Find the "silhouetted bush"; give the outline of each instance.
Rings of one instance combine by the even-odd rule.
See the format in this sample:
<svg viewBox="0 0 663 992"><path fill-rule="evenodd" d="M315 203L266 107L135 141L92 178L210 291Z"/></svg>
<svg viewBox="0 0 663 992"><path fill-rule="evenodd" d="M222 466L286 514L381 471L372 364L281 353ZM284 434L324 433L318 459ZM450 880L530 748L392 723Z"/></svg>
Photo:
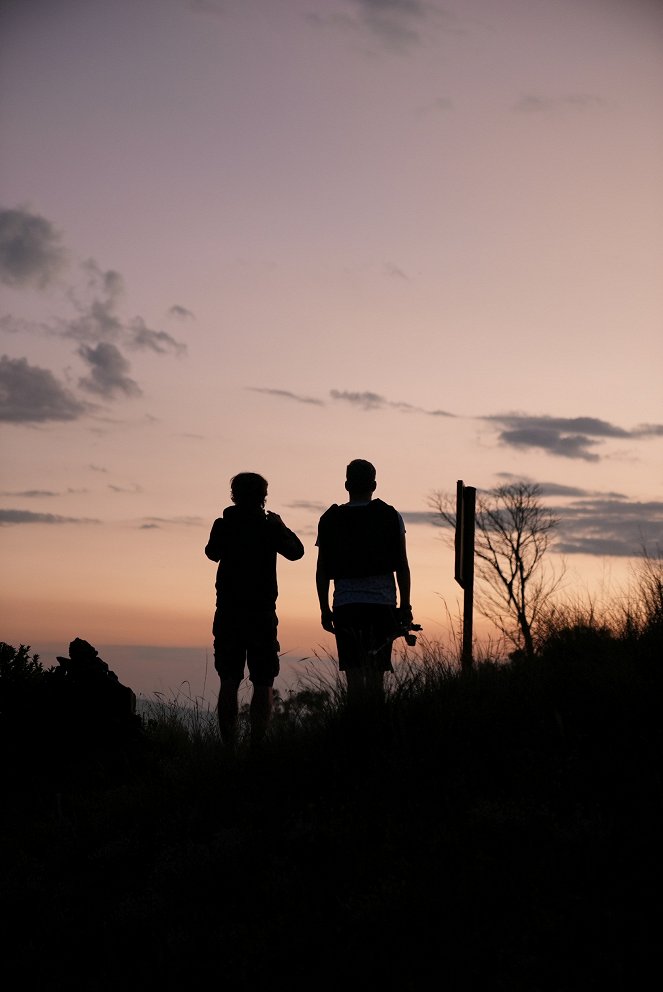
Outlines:
<svg viewBox="0 0 663 992"><path fill-rule="evenodd" d="M3 887L12 912L5 934L5 967L20 963L22 980L51 989L80 986L99 992L147 984L168 987L211 979L233 988L256 988L275 978L291 989L329 989L357 983L415 991L434 983L454 992L487 988L501 992L584 992L588 989L643 987L658 949L658 923L652 912L663 878L660 837L663 826L662 638L654 610L630 627L578 608L557 615L536 658L485 659L467 674L448 650L425 640L398 661L384 705L348 710L340 678L314 676L278 704L268 746L257 756L246 746L229 755L219 741L214 712L156 703L147 717L143 755L118 774L65 781L33 803L18 802L2 824Z"/></svg>

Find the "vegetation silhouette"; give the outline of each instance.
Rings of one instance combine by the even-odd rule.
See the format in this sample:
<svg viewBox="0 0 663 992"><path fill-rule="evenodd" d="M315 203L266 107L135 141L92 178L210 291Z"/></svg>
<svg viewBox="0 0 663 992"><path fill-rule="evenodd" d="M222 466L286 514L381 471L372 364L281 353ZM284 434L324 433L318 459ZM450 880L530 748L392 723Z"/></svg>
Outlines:
<svg viewBox="0 0 663 992"><path fill-rule="evenodd" d="M475 652L475 670L462 673L457 652L423 637L396 660L383 705L363 712L349 706L332 658L313 659L306 682L276 705L268 746L257 755L247 741L232 753L221 746L215 712L191 708L189 724L163 699L144 718L146 744L119 776L50 783L42 775L4 792L9 801L2 821L3 889L10 917L5 926L4 971L51 989L173 986L214 979L234 988L253 988L275 978L292 989L329 989L351 981L415 991L437 981L447 989L561 992L643 985L658 956L658 919L652 912L663 878L661 851L663 739L663 564L659 556L636 563L638 588L608 610L580 602L555 610L534 660L517 651L506 658ZM36 675L29 648L2 646L23 660L27 682Z"/></svg>
<svg viewBox="0 0 663 992"><path fill-rule="evenodd" d="M542 488L537 484L519 481L477 494L474 543L475 570L478 582L474 589L475 606L511 643L532 658L536 651L540 627L544 624L551 600L563 582L565 567L554 569L546 556L552 546L559 521L552 511L542 503ZM455 497L439 491L430 495L429 504L438 517L437 523L451 529L452 535L456 529Z"/></svg>

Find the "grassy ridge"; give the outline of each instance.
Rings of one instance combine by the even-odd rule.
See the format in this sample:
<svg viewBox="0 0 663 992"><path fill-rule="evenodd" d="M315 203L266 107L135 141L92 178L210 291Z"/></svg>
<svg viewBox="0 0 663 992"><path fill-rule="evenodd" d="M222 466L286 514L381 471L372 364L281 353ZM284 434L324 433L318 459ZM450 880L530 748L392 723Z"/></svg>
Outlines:
<svg viewBox="0 0 663 992"><path fill-rule="evenodd" d="M191 713L188 721L166 707L151 716L142 743L120 756L86 754L53 772L12 779L2 830L3 890L11 918L4 930L4 964L45 988L173 987L216 978L227 988L258 988L271 979L295 988L332 988L350 980L412 990L429 987L564 992L613 985L636 988L658 953L658 918L653 911L663 879L660 849L663 824L662 641L660 624L649 624L624 637L601 625L556 625L535 661L484 662L464 676L436 645L424 644L417 657L403 658L386 704L348 711L339 684L310 686L281 707L264 753L227 755L219 744L213 714Z"/></svg>

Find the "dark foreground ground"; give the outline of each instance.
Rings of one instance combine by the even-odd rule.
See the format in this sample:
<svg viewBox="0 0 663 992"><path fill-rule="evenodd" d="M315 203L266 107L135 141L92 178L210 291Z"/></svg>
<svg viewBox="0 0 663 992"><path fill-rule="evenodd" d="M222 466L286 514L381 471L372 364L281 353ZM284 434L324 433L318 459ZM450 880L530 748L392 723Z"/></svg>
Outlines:
<svg viewBox="0 0 663 992"><path fill-rule="evenodd" d="M52 759L4 770L6 807L2 822L3 969L9 988L104 990L179 987L329 989L358 983L369 988L567 992L603 988L644 989L648 970L659 963L663 819L662 674L657 651L588 653L574 646L534 665L483 666L470 678L447 673L428 677L425 689L401 693L382 710L351 714L341 707L281 729L261 755L225 756L211 732L187 736L171 725L149 727L142 742L118 756L85 752L65 762L54 741L41 743Z"/></svg>

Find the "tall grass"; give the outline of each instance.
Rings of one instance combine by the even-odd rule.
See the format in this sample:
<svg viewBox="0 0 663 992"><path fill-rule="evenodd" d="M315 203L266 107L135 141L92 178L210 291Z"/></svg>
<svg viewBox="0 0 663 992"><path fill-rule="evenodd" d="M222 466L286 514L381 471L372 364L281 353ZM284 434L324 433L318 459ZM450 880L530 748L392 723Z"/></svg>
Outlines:
<svg viewBox="0 0 663 992"><path fill-rule="evenodd" d="M249 990L277 980L293 989L330 989L356 982L414 991L435 984L463 992L485 987L501 992L576 992L607 987L643 988L648 967L656 963L659 927L649 908L663 882L660 836L663 829L663 687L660 560L645 560L621 602L605 607L577 600L551 610L546 635L533 662L477 644L473 672L463 672L453 635L445 644L420 636L415 648L398 647L384 702L349 708L333 656L315 657L296 689L278 698L267 747L257 756L247 746L228 754L219 741L213 706L189 697L186 688L157 700L145 716L143 742L121 773L52 793L47 788L2 821L3 883L11 918L6 930L6 967L21 964L23 984L100 990L202 982Z"/></svg>

